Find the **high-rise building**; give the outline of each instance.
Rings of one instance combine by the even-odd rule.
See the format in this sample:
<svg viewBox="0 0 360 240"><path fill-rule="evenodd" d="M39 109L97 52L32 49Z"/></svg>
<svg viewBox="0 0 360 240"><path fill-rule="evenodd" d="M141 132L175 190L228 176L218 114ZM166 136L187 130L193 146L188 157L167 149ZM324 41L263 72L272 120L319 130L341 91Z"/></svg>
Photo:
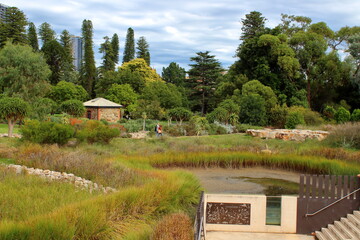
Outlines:
<svg viewBox="0 0 360 240"><path fill-rule="evenodd" d="M81 66L83 58L83 42L81 37L75 36L71 36L72 48L73 65L74 65L76 71L80 71Z"/></svg>
<svg viewBox="0 0 360 240"><path fill-rule="evenodd" d="M5 12L7 8L8 8L10 7L1 3L0 4L0 20L3 21Z"/></svg>

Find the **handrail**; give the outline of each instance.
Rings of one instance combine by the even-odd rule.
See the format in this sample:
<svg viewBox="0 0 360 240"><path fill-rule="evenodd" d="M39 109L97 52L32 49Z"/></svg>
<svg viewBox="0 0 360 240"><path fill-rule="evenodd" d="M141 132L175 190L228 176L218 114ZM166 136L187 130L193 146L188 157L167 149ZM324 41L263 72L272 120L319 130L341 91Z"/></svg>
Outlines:
<svg viewBox="0 0 360 240"><path fill-rule="evenodd" d="M200 224L199 232L198 233L197 240L201 240L201 237L203 229L202 230L203 226L203 217L201 217Z"/></svg>
<svg viewBox="0 0 360 240"><path fill-rule="evenodd" d="M322 208L317 211L310 214L305 214L305 217L308 217L313 216L332 206L346 198L355 193L359 191L360 191L360 188L359 188L354 191L350 193L345 196L344 196L340 199L339 199L332 203Z"/></svg>

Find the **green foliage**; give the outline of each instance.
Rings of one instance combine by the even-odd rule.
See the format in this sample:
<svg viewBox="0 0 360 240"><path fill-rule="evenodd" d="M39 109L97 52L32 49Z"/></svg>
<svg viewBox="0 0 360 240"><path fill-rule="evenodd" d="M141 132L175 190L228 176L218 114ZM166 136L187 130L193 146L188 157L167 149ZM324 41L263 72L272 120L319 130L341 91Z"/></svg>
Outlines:
<svg viewBox="0 0 360 240"><path fill-rule="evenodd" d="M336 111L332 106L326 105L323 111L323 116L324 114L325 119L329 121L329 120L333 119L336 113Z"/></svg>
<svg viewBox="0 0 360 240"><path fill-rule="evenodd" d="M261 12L253 11L248 14L245 15L245 19L241 19L242 25L241 29L242 31L241 40L245 40L250 39L263 33L264 33L265 28L265 24L266 18L262 16Z"/></svg>
<svg viewBox="0 0 360 240"><path fill-rule="evenodd" d="M149 67L150 65L150 61L149 44L147 42L145 37L143 36L141 36L138 40L136 50L137 48L137 52L136 54L137 58L141 58L145 60Z"/></svg>
<svg viewBox="0 0 360 240"><path fill-rule="evenodd" d="M74 128L70 125L52 122L41 122L37 120L29 120L25 121L25 125L20 129L22 136L22 140L31 142L35 143L46 144L56 144L63 145L67 143L69 139L74 136Z"/></svg>
<svg viewBox="0 0 360 240"><path fill-rule="evenodd" d="M8 42L4 48L0 52L0 90L1 88L6 96L17 96L21 97L25 100L30 102L39 97L45 96L50 89L50 85L47 80L51 72L42 55L42 54L33 52L33 49L29 46L14 45Z"/></svg>
<svg viewBox="0 0 360 240"><path fill-rule="evenodd" d="M324 121L321 116L320 113L313 111L312 111L309 109L307 109L303 114L306 125L313 126L318 126L324 123Z"/></svg>
<svg viewBox="0 0 360 240"><path fill-rule="evenodd" d="M123 61L121 62L125 63L130 61L134 59L135 55L135 48L134 35L134 31L132 28L128 28L126 38L124 52L123 57Z"/></svg>
<svg viewBox="0 0 360 240"><path fill-rule="evenodd" d="M15 7L8 7L5 11L2 18L0 22L0 47L4 46L6 41L10 41L14 44L25 44L27 43L26 32L26 28L27 22L25 14L17 8Z"/></svg>
<svg viewBox="0 0 360 240"><path fill-rule="evenodd" d="M245 123L253 125L264 126L267 122L266 110L265 103L266 105L264 98L257 94L250 94L242 97L241 100L240 108L239 119L241 123Z"/></svg>
<svg viewBox="0 0 360 240"><path fill-rule="evenodd" d="M41 24L39 28L39 36L42 41L42 45L44 45L48 42L54 40L55 40L56 33L55 32L52 28L50 24L46 22L45 22Z"/></svg>
<svg viewBox="0 0 360 240"><path fill-rule="evenodd" d="M93 87L95 82L96 76L96 69L94 56L93 45L93 26L91 20L85 20L87 19L83 20L82 29L82 35L84 50L84 62L81 71L81 84L88 93L90 97L91 96L93 95Z"/></svg>
<svg viewBox="0 0 360 240"><path fill-rule="evenodd" d="M290 106L301 106L307 108L309 107L307 100L307 93L305 89L301 89L301 90L296 92L290 99Z"/></svg>
<svg viewBox="0 0 360 240"><path fill-rule="evenodd" d="M260 82L257 80L253 80L244 84L242 88L242 95L246 96L252 94L257 94L262 97L265 101L266 107L266 111L269 112L271 108L275 107L276 103L277 103L277 99L275 94L271 88L264 85Z"/></svg>
<svg viewBox="0 0 360 240"><path fill-rule="evenodd" d="M146 113L148 119L163 119L167 116L166 115L165 109L162 108L159 101L152 101L140 99L136 108L136 111L132 113L132 115L131 116L135 118L141 118L144 112L145 113Z"/></svg>
<svg viewBox="0 0 360 240"><path fill-rule="evenodd" d="M194 130L197 136L204 135L206 134L206 129L210 128L209 127L209 124L206 118L204 117L197 116L193 116L190 120L189 123L190 127Z"/></svg>
<svg viewBox="0 0 360 240"><path fill-rule="evenodd" d="M161 81L157 81L155 82L148 82L145 87L141 96L141 100L142 99L149 101L156 101L160 102L160 105L162 108L169 109L176 107L181 107L183 102L183 97L181 93L176 86L170 83L166 83Z"/></svg>
<svg viewBox="0 0 360 240"><path fill-rule="evenodd" d="M351 121L355 122L359 122L360 120L360 109L356 109L352 112L351 117Z"/></svg>
<svg viewBox="0 0 360 240"><path fill-rule="evenodd" d="M330 146L335 147L354 148L358 150L360 149L360 123L356 122L354 123L348 123L340 124L334 127L330 130L331 134L325 140L325 142L329 144Z"/></svg>
<svg viewBox="0 0 360 240"><path fill-rule="evenodd" d="M105 36L104 38L105 42L100 45L100 47L99 52L103 54L103 57L102 55L103 62L101 68L104 72L109 71L114 71L115 69L115 63L114 58L115 60L115 53L113 49L113 45L111 42L111 41L108 36Z"/></svg>
<svg viewBox="0 0 360 240"><path fill-rule="evenodd" d="M119 136L120 135L120 131L119 130L115 128L111 128L100 121L90 120L86 122L85 122L81 130L78 131L76 137L80 139L82 141L86 141L91 144L96 143L109 144L112 139Z"/></svg>
<svg viewBox="0 0 360 240"><path fill-rule="evenodd" d="M134 91L130 85L128 84L118 85L120 84L113 84L107 92L107 94L106 98L110 100L120 104L124 106L125 110L129 112L133 112L136 108L137 100L138 98L138 94L134 92Z"/></svg>
<svg viewBox="0 0 360 240"><path fill-rule="evenodd" d="M185 108L181 107L177 107L177 108L170 109L168 112L169 117L176 120L180 122L180 126L182 123L182 121L187 120L189 120L192 115L193 115L191 111Z"/></svg>
<svg viewBox="0 0 360 240"><path fill-rule="evenodd" d="M271 109L269 116L269 124L274 127L279 128L284 128L285 126L288 113L288 109L286 105L280 106L281 105L276 105L275 107Z"/></svg>
<svg viewBox="0 0 360 240"><path fill-rule="evenodd" d="M131 73L135 73L137 72L144 80L145 78L145 82L162 81L163 81L160 76L156 73L156 70L149 67L144 59L135 59L133 60L122 63L124 64L119 68L119 72L125 70L130 70Z"/></svg>
<svg viewBox="0 0 360 240"><path fill-rule="evenodd" d="M350 119L350 112L343 107L339 107L336 112L334 116L335 119L337 123L344 123L349 121Z"/></svg>
<svg viewBox="0 0 360 240"><path fill-rule="evenodd" d="M177 63L173 62L171 62L167 68L163 67L162 72L162 77L166 82L174 84L177 86L184 86L185 79L186 75L186 73L185 69L180 67Z"/></svg>
<svg viewBox="0 0 360 240"><path fill-rule="evenodd" d="M28 113L29 109L29 107L28 103L19 98L3 97L5 98L0 98L0 119L4 119L7 121L8 125L8 136L12 138L13 129L16 122L21 120L25 118Z"/></svg>
<svg viewBox="0 0 360 240"><path fill-rule="evenodd" d="M143 129L143 124L144 120L142 119L137 119L135 120L128 120L120 124L126 129L126 131L129 133L142 131ZM157 125L158 121L156 120L146 119L145 122L145 130L148 131L153 132L156 125Z"/></svg>
<svg viewBox="0 0 360 240"><path fill-rule="evenodd" d="M27 38L28 38L29 44L33 49L35 52L38 51L39 51L38 37L37 36L36 27L34 23L32 22L30 22L28 27Z"/></svg>
<svg viewBox="0 0 360 240"><path fill-rule="evenodd" d="M84 101L88 99L89 97L88 93L86 91L82 86L74 84L74 83L63 81L61 81L56 84L56 86L53 86L51 92L49 93L49 97L58 103L60 103L71 99L75 99L80 101Z"/></svg>
<svg viewBox="0 0 360 240"><path fill-rule="evenodd" d="M219 135L228 134L228 132L226 128L220 125L213 123L211 125L210 123L207 129L209 135Z"/></svg>
<svg viewBox="0 0 360 240"><path fill-rule="evenodd" d="M71 100L64 101L64 102L60 104L60 110L63 112L75 117L80 117L84 115L86 110L83 104L83 102L75 99L71 99Z"/></svg>
<svg viewBox="0 0 360 240"><path fill-rule="evenodd" d="M31 104L30 117L31 119L35 119L40 121L44 121L49 115L55 113L58 108L58 104L51 99L47 98L38 98Z"/></svg>
<svg viewBox="0 0 360 240"><path fill-rule="evenodd" d="M223 123L227 122L228 118L227 120L228 111L225 108L221 107L217 107L211 112L206 115L207 120L211 123L214 123L216 121Z"/></svg>
<svg viewBox="0 0 360 240"><path fill-rule="evenodd" d="M246 124L236 124L236 131L240 133L247 133L245 132L249 129L263 129L263 127L257 126Z"/></svg>
<svg viewBox="0 0 360 240"><path fill-rule="evenodd" d="M286 119L285 128L290 129L295 129L297 125L304 124L305 124L304 116L300 112L296 111L290 111L288 114Z"/></svg>
<svg viewBox="0 0 360 240"><path fill-rule="evenodd" d="M113 35L111 39L111 44L113 52L113 62L116 64L114 65L118 64L119 60L119 38L117 34L116 33L114 34Z"/></svg>

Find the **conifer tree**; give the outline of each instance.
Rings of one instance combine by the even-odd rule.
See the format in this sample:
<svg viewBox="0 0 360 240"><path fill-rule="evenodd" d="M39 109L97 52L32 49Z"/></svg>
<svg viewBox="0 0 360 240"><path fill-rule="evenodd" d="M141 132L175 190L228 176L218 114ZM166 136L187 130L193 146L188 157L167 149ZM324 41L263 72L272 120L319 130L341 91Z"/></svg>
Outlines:
<svg viewBox="0 0 360 240"><path fill-rule="evenodd" d="M27 44L26 29L27 22L25 14L17 8L15 7L10 7L6 9L3 20L1 21L0 22L0 47L4 46L6 41L11 39L12 43L14 43Z"/></svg>
<svg viewBox="0 0 360 240"><path fill-rule="evenodd" d="M115 65L119 63L119 38L117 34L115 33L112 38L111 41L112 48L113 52L113 61L115 64Z"/></svg>
<svg viewBox="0 0 360 240"><path fill-rule="evenodd" d="M90 96L93 96L93 88L95 83L96 75L96 69L94 57L93 44L93 26L91 20L86 20L86 18L83 22L82 27L82 37L84 44L84 60L83 65L81 71L81 83L82 85L86 90Z"/></svg>
<svg viewBox="0 0 360 240"><path fill-rule="evenodd" d="M143 36L142 36L138 39L137 44L137 58L143 58L147 63L150 67L150 61L149 44L147 42L145 37Z"/></svg>
<svg viewBox="0 0 360 240"><path fill-rule="evenodd" d="M42 45L45 45L47 41L55 40L56 32L52 29L50 24L46 22L45 22L41 24L39 28L39 34L40 38L42 41Z"/></svg>
<svg viewBox="0 0 360 240"><path fill-rule="evenodd" d="M72 47L71 38L69 32L67 30L63 30L60 36L60 42L64 49L65 54L65 58L64 60L69 63L72 63Z"/></svg>
<svg viewBox="0 0 360 240"><path fill-rule="evenodd" d="M134 59L135 57L135 52L134 35L134 31L132 28L128 28L127 33L125 45L123 60L123 63L128 62Z"/></svg>
<svg viewBox="0 0 360 240"><path fill-rule="evenodd" d="M113 71L115 70L114 53L112 46L112 42L110 40L108 36L104 36L105 42L101 44L99 51L101 53L103 53L103 58L102 56L103 62L103 63L101 67L102 70L107 71Z"/></svg>
<svg viewBox="0 0 360 240"><path fill-rule="evenodd" d="M29 24L28 31L27 35L29 44L33 49L35 51L39 51L39 47L38 40L37 36L36 27L34 23L30 22Z"/></svg>

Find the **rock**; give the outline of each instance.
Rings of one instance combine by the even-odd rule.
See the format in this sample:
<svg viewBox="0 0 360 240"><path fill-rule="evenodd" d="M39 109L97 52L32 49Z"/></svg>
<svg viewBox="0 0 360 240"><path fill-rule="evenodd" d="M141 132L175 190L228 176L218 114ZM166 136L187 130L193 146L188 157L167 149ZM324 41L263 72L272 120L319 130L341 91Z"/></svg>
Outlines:
<svg viewBox="0 0 360 240"><path fill-rule="evenodd" d="M283 140L288 141L286 140L299 141L304 141L307 139L316 139L320 141L324 140L329 134L329 132L323 131L300 130L296 129L291 130L287 129L274 129L276 130L268 129L258 130L250 129L249 129L245 132L249 135L254 136L252 137L257 137L269 139L274 139L274 138Z"/></svg>

